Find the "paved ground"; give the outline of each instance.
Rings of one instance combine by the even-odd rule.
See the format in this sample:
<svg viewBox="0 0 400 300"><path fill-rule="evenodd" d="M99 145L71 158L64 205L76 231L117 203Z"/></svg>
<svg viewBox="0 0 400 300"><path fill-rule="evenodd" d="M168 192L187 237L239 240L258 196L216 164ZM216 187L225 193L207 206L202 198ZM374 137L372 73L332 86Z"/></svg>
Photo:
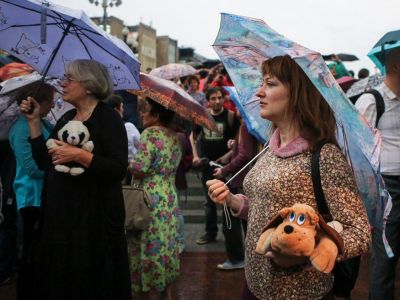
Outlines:
<svg viewBox="0 0 400 300"><path fill-rule="evenodd" d="M186 248L181 257L181 274L174 287L173 295L176 300L239 300L242 287L244 280L244 274L243 270L229 271L220 271L215 267L225 259L223 238L220 233L216 241L218 242L200 246L195 244L195 240L203 233L203 224L187 224L185 228L186 238ZM368 256L363 259L357 284L352 296L352 300L363 300L368 299L368 282L369 258ZM0 288L0 300L16 300L15 293L15 281L11 284ZM398 278L396 283L397 299L400 300L400 263L397 269Z"/></svg>
<svg viewBox="0 0 400 300"><path fill-rule="evenodd" d="M221 231L222 226L221 225L218 234L216 243L212 243L203 245L197 245L195 241L204 234L204 224L185 224L185 252L225 252L224 239L223 235Z"/></svg>

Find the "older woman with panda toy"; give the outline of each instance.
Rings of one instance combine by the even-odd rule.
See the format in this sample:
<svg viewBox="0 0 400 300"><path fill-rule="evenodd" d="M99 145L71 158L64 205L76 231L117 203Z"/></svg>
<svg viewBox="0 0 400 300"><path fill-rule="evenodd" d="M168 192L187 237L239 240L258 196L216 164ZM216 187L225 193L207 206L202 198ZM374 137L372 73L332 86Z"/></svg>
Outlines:
<svg viewBox="0 0 400 300"><path fill-rule="evenodd" d="M36 299L130 299L130 283L127 251L124 230L124 208L121 184L127 169L127 139L125 129L120 117L112 108L101 102L112 94L112 83L107 70L103 65L93 60L77 60L70 62L61 83L64 101L68 102L75 107L60 118L46 143L40 125L39 104L32 96L21 102L20 109L28 122L33 156L39 168L45 170L45 178L42 199L43 214L37 251L35 277L35 289L33 293Z"/></svg>

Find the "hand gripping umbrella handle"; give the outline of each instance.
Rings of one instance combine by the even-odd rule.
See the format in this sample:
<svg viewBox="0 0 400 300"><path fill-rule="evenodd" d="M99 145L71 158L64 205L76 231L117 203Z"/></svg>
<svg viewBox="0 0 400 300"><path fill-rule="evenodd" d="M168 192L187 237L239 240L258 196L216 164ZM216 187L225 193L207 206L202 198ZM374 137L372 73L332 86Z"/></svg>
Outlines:
<svg viewBox="0 0 400 300"><path fill-rule="evenodd" d="M226 182L225 185L226 186L235 178L241 173L262 154L269 148L268 142L264 145L264 149L253 158L243 167ZM231 221L227 205L225 200L223 207L224 212L226 221L227 227L229 230L232 228Z"/></svg>

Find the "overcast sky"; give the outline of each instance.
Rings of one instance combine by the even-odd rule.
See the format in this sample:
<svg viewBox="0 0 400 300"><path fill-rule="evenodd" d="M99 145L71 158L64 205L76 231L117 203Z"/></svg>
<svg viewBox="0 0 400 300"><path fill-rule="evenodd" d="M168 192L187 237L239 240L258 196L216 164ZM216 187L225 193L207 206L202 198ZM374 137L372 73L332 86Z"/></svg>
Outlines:
<svg viewBox="0 0 400 300"><path fill-rule="evenodd" d="M220 12L225 12L262 19L274 29L285 36L307 47L325 54L332 53L349 53L354 54L361 58L359 62L348 63L347 67L357 72L362 67L367 67L373 72L374 67L366 55L371 48L383 34L389 31L400 29L400 0L394 0L251 0L122 0L122 6L107 9L109 15L113 15L123 20L126 25L135 25L141 22L156 29L158 35L167 35L177 40L179 46L189 46L195 48L196 52L208 58L218 58L211 46L218 32L220 20ZM88 0L49 0L65 6L83 9L89 16L103 16L103 11L101 7L90 4Z"/></svg>

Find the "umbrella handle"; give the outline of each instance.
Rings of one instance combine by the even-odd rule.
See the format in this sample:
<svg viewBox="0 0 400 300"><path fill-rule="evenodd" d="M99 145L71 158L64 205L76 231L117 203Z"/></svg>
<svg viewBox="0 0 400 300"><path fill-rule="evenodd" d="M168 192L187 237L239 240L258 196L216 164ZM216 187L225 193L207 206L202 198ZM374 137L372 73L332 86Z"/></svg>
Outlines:
<svg viewBox="0 0 400 300"><path fill-rule="evenodd" d="M269 148L269 145L267 143L264 145L264 149L254 157L243 167L226 182L225 185L226 186L236 177L243 171L254 161ZM232 226L231 219L229 213L229 209L225 201L223 205L223 209L225 216L226 224L228 229L231 230Z"/></svg>

